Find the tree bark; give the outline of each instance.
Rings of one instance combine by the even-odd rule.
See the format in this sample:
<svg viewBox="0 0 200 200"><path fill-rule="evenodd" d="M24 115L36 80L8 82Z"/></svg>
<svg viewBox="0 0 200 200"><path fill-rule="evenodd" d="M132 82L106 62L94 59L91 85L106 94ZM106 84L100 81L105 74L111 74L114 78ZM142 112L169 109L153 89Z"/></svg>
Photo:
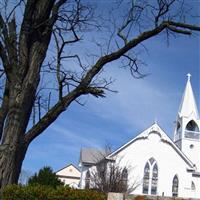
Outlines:
<svg viewBox="0 0 200 200"><path fill-rule="evenodd" d="M57 19L59 7L67 1L65 0L60 0L56 2L55 0L44 0L42 1L28 0L26 4L23 21L21 27L19 37L19 47L17 46L16 37L17 39L15 18L7 26L0 13L0 28L3 28L3 36L6 44L0 43L0 56L3 63L6 76L6 85L3 99L3 103L0 109L0 142L1 140L0 149L0 194L6 185L17 183L20 173L22 164L28 147L30 143L30 141L25 140L27 126L29 121L33 105L35 100L37 88L40 81L40 70L43 62L46 56L46 54L51 38L53 25Z"/></svg>
<svg viewBox="0 0 200 200"><path fill-rule="evenodd" d="M14 82L10 82L9 105L9 110L5 121L3 135L2 139L2 143L0 147L0 188L4 188L7 184L17 183L21 169L22 163L23 162L28 145L24 142L24 134L28 123L28 119L30 116L32 105L33 100L28 102L27 100L19 89L15 84L17 82L13 81ZM33 90L29 93L28 97L32 97L34 100L35 91Z"/></svg>
<svg viewBox="0 0 200 200"><path fill-rule="evenodd" d="M0 183L0 187L3 188L7 185L15 183L17 183L21 170L22 163L24 159L27 150L27 146L22 143L16 143L14 144L8 144L4 146L1 147L0 154L0 178L1 176Z"/></svg>

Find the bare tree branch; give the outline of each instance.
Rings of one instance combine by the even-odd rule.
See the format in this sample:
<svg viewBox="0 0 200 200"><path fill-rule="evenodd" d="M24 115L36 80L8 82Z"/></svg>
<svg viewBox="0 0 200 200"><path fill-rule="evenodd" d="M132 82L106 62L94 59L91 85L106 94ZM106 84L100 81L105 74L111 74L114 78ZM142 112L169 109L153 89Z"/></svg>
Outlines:
<svg viewBox="0 0 200 200"><path fill-rule="evenodd" d="M167 22L169 23L169 25L179 28L187 29L193 31L200 31L200 27L198 26L193 25L185 23L176 22L172 21Z"/></svg>
<svg viewBox="0 0 200 200"><path fill-rule="evenodd" d="M51 109L49 111L31 130L27 132L26 137L26 141L30 142L36 137L58 117L60 113L61 113L69 106L71 102L81 95L84 94L88 94L90 93L96 96L102 96L102 91L97 90L93 88L88 87L91 82L93 78L102 68L107 63L115 60L122 56L132 48L136 46L143 41L156 35L164 30L164 29L170 27L168 26L174 23L168 22L163 22L157 27L149 31L144 32L134 39L129 42L123 47L115 52L112 53L108 55L101 57L91 69L90 69L82 80L78 87L71 92L60 101ZM181 27L189 27L186 23L185 26L182 23ZM190 27L192 31L193 30L197 29L197 27Z"/></svg>

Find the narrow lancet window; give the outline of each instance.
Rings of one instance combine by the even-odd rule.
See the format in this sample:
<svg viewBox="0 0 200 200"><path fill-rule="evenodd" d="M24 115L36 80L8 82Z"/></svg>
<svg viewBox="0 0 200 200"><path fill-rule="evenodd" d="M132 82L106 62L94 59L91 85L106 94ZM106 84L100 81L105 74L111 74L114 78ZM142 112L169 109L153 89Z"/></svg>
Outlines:
<svg viewBox="0 0 200 200"><path fill-rule="evenodd" d="M191 190L193 191L197 190L196 189L194 182L192 180L191 185Z"/></svg>
<svg viewBox="0 0 200 200"><path fill-rule="evenodd" d="M150 167L148 162L147 162L144 169L143 185L143 192L144 194L148 194L149 189L149 185L150 173Z"/></svg>
<svg viewBox="0 0 200 200"><path fill-rule="evenodd" d="M175 175L173 179L172 188L172 195L173 197L177 197L178 196L178 192L179 182L177 175Z"/></svg>
<svg viewBox="0 0 200 200"><path fill-rule="evenodd" d="M152 177L151 188L151 193L152 195L156 195L157 193L157 189L158 175L158 170L157 163L155 163L153 167Z"/></svg>
<svg viewBox="0 0 200 200"><path fill-rule="evenodd" d="M122 172L122 184L124 192L126 192L128 188L128 171L125 167Z"/></svg>
<svg viewBox="0 0 200 200"><path fill-rule="evenodd" d="M180 139L181 139L181 126L179 122L177 122L177 125L175 139L176 141Z"/></svg>
<svg viewBox="0 0 200 200"><path fill-rule="evenodd" d="M85 183L85 189L89 189L90 187L90 171L88 170L86 174Z"/></svg>

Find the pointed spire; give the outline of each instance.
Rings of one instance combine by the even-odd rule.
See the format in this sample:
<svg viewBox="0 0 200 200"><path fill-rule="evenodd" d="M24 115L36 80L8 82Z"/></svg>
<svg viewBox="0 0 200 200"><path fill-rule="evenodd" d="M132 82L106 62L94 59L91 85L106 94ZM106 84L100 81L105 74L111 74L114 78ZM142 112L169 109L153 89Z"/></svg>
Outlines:
<svg viewBox="0 0 200 200"><path fill-rule="evenodd" d="M187 76L189 82L191 78L191 74L189 72L187 75Z"/></svg>
<svg viewBox="0 0 200 200"><path fill-rule="evenodd" d="M195 99L192 88L190 80L191 80L191 74L188 73L187 76L187 82L184 93L182 99L179 109L178 114L179 112L179 117L184 117L182 116L188 117L193 113L196 118L199 119L199 116L196 104Z"/></svg>
<svg viewBox="0 0 200 200"><path fill-rule="evenodd" d="M157 117L155 117L154 122L154 124L157 124Z"/></svg>

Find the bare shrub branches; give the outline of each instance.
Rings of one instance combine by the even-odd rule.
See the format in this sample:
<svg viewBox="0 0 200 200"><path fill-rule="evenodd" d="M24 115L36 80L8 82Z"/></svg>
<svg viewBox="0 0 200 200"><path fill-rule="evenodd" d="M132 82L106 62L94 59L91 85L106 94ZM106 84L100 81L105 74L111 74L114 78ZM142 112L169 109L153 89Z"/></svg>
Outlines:
<svg viewBox="0 0 200 200"><path fill-rule="evenodd" d="M115 192L124 193L128 194L135 190L140 184L138 180L134 178L133 177L132 171L132 167L127 164L126 166L122 165L122 162L121 162L123 158L116 157L113 159L108 159L107 156L112 152L110 146L106 145L105 149L101 151L99 158L96 158L96 164L88 169L86 176L86 184L87 183L86 187L98 190L99 191L106 193L111 192ZM90 177L87 177L88 173Z"/></svg>

